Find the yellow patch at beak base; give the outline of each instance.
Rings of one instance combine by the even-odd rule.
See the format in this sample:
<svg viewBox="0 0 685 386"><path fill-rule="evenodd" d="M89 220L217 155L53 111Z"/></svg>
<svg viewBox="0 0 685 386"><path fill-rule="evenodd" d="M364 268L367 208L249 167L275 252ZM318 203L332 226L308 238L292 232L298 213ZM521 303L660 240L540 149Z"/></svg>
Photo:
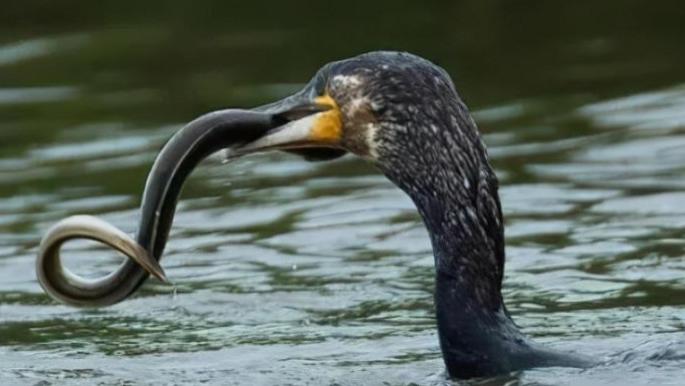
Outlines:
<svg viewBox="0 0 685 386"><path fill-rule="evenodd" d="M336 101L327 94L326 95L315 98L315 102L322 105L329 106L331 109L321 113L319 117L314 124L311 130L311 139L313 142L327 144L339 144L342 138L342 114Z"/></svg>

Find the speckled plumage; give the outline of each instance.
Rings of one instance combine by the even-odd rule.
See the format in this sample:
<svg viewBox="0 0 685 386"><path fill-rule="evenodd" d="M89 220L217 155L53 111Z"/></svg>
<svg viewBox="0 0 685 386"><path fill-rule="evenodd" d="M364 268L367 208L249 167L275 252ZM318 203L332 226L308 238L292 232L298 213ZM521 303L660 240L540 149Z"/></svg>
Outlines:
<svg viewBox="0 0 685 386"><path fill-rule="evenodd" d="M497 374L529 367L549 365L581 366L588 363L579 359L543 349L528 341L512 321L502 301L501 290L505 258L503 221L498 193L498 180L488 160L487 152L476 125L446 72L429 61L407 53L375 52L325 65L310 84L320 92L327 92L336 100L343 114L344 148L372 161L392 181L412 198L429 232L434 252L436 271L436 312L441 347L449 375L462 378Z"/></svg>

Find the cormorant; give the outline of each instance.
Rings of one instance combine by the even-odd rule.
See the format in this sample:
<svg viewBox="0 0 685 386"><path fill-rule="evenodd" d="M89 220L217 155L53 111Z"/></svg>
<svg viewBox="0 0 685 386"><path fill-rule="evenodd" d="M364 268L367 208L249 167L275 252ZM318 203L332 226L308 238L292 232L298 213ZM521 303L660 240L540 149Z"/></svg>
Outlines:
<svg viewBox="0 0 685 386"><path fill-rule="evenodd" d="M274 149L295 152L311 160L333 159L349 152L370 161L413 200L429 233L435 260L435 303L439 340L447 370L451 377L464 378L494 375L527 368L547 366L588 367L594 363L590 359L545 348L529 340L514 323L503 302L501 291L505 258L504 228L498 190L498 180L488 160L487 151L475 124L446 71L426 60L411 54L394 52L373 52L325 65L303 90L281 101L252 110L223 110L207 114L188 124L167 143L156 160L147 181L142 202L140 223L136 241L117 229L93 217L77 216L66 219L54 226L43 239L37 262L38 277L45 291L58 300L77 306L101 306L118 302L132 294L151 273L162 280L167 280L158 263L165 245L183 182L195 166L208 155L221 149L231 148L234 156ZM63 241L80 237L98 239L132 257L109 276L88 282L68 272L59 261L59 249Z"/></svg>

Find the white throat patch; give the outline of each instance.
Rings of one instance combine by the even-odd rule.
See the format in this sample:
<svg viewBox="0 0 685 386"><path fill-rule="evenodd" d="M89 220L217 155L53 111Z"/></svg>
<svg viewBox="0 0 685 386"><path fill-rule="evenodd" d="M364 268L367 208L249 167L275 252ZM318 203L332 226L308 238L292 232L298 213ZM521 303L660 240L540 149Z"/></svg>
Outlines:
<svg viewBox="0 0 685 386"><path fill-rule="evenodd" d="M369 157L372 159L378 159L379 156L378 151L378 144L376 140L376 134L378 130L379 126L377 123L367 123L365 132L366 136L365 141L367 146Z"/></svg>

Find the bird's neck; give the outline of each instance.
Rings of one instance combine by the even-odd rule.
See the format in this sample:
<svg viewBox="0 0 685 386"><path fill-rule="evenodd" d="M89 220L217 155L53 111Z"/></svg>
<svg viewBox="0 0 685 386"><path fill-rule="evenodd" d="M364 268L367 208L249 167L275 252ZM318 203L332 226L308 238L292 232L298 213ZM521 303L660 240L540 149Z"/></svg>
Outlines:
<svg viewBox="0 0 685 386"><path fill-rule="evenodd" d="M408 160L404 160L404 167L386 168L385 174L412 198L429 233L435 258L436 277L439 282L449 282L454 291L458 292L459 303L455 305L464 316L471 313L485 314L498 313L503 307L501 292L505 256L504 247L504 226L500 206L497 179L484 154L485 149L461 162L452 161L457 157L435 157L431 160L420 160L414 165L407 164Z"/></svg>
<svg viewBox="0 0 685 386"><path fill-rule="evenodd" d="M413 197L430 235L435 260L436 278L435 298L436 316L441 348L448 369L457 369L461 376L465 374L497 373L508 366L500 362L510 356L506 353L511 350L509 342L523 338L509 317L501 296L502 274L504 261L503 232L496 189L484 193L483 181L475 183L474 189L467 189L455 194L454 190L439 197L428 197L420 194ZM489 210L485 200L497 204L493 211Z"/></svg>
<svg viewBox="0 0 685 386"><path fill-rule="evenodd" d="M528 355L528 342L508 315L503 302L501 291L504 262L503 226L496 186L482 186L489 183L489 170L480 172L473 189L460 190L458 194L453 190L438 197L416 194L413 198L430 234L435 260L436 278L434 299L440 344L447 369L460 377L468 377L503 373L515 368L522 355Z"/></svg>
<svg viewBox="0 0 685 386"><path fill-rule="evenodd" d="M502 300L501 288L504 268L504 228L498 193L497 180L483 151L463 162L454 162L454 157L433 158L433 163L419 157L420 163L384 169L385 174L413 199L429 233L435 258L436 283L435 296L436 316L441 349L448 372L452 377L465 378L495 375L538 366L557 366L588 367L596 363L591 359L563 353L541 347L527 339L511 319ZM409 169L413 175L406 175ZM477 149L478 143L471 147Z"/></svg>
<svg viewBox="0 0 685 386"><path fill-rule="evenodd" d="M526 350L526 341L509 316L503 303L501 289L504 266L504 230L497 188L497 180L485 156L473 157L464 163L452 162L448 159L426 162L407 168L415 173L411 178L394 174L396 169L387 171L387 176L412 197L429 233L435 258L436 279L435 306L441 348L449 373L464 377L507 372L521 352Z"/></svg>
<svg viewBox="0 0 685 386"><path fill-rule="evenodd" d="M480 203L477 196L456 197L453 193L439 199L422 197L413 198L429 233L434 255L436 274L436 304L439 309L449 307L453 321L459 318L470 320L487 318L502 311L503 305L501 291L504 263L503 233L501 217L489 218L500 214L490 212ZM493 200L499 202L495 191ZM450 294L449 299L441 295Z"/></svg>

